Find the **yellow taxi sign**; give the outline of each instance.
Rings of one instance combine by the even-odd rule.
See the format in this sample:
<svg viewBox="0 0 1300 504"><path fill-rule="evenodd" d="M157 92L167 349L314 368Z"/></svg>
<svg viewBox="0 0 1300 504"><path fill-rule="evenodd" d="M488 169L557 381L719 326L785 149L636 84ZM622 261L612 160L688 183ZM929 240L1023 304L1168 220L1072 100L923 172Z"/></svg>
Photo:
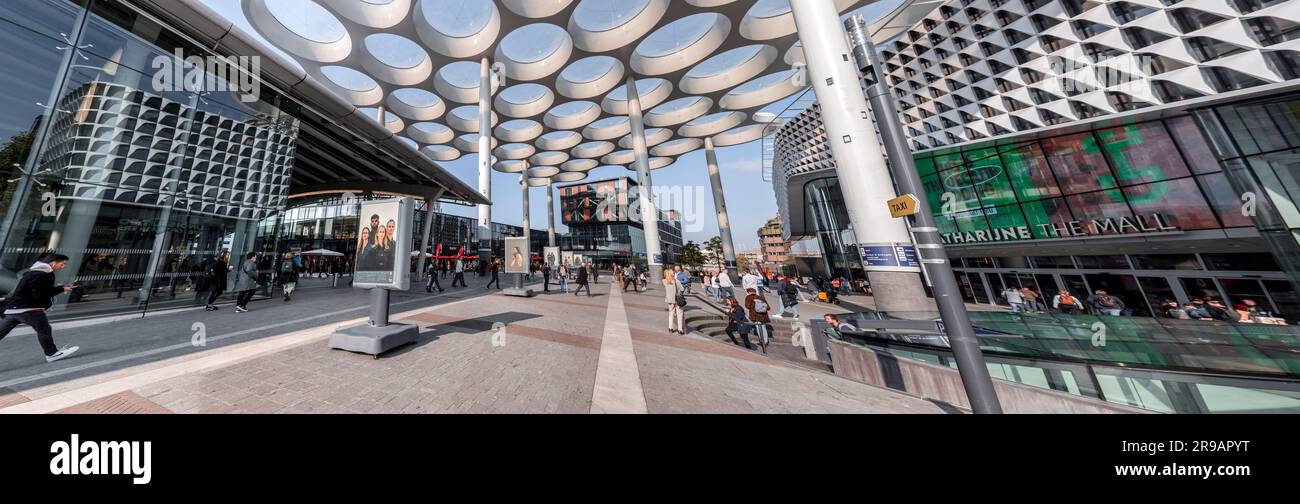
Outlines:
<svg viewBox="0 0 1300 504"><path fill-rule="evenodd" d="M899 218L913 215L919 212L919 201L913 194L906 194L887 201L892 218Z"/></svg>

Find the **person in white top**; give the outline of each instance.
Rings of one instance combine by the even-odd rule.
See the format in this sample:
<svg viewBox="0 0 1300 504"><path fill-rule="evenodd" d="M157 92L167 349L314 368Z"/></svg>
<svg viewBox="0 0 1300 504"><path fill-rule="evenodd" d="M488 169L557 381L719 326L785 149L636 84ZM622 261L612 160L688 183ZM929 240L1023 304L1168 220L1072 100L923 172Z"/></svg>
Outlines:
<svg viewBox="0 0 1300 504"><path fill-rule="evenodd" d="M748 290L753 289L757 290L758 286L761 282L761 277L751 271L746 273L742 278L742 290L748 292Z"/></svg>
<svg viewBox="0 0 1300 504"><path fill-rule="evenodd" d="M1009 287L1003 291L1003 295L1010 305L1012 313L1020 313L1025 311L1024 297L1020 290L1014 287Z"/></svg>
<svg viewBox="0 0 1300 504"><path fill-rule="evenodd" d="M723 302L727 299L734 297L734 285L727 270L721 270L716 278L716 279Z"/></svg>

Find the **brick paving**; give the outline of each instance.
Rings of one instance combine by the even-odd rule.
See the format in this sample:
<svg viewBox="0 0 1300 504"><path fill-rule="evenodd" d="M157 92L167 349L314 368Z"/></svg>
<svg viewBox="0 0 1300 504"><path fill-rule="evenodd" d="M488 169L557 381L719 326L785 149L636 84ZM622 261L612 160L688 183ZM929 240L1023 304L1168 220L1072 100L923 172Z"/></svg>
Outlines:
<svg viewBox="0 0 1300 504"><path fill-rule="evenodd" d="M328 330L311 333L309 327L294 327L297 333L265 336L267 345L279 338L298 337L267 351L170 375L103 397L91 397L74 406L56 408L69 412L122 413L590 413L606 326L606 313L616 308L626 314L639 381L648 413L846 413L943 412L926 401L781 362L732 345L693 335L667 334L661 291L610 296L608 284L597 284L592 298L553 293L527 299L477 292L453 304L420 306L419 299L393 311L414 310L394 321L420 325L419 342L378 358L327 349ZM126 367L109 373L15 391L0 389L0 412L11 406L34 408L41 399L60 394L92 393L106 379L131 379L134 368ZM239 345L174 357L147 366L183 365L213 352L236 352Z"/></svg>

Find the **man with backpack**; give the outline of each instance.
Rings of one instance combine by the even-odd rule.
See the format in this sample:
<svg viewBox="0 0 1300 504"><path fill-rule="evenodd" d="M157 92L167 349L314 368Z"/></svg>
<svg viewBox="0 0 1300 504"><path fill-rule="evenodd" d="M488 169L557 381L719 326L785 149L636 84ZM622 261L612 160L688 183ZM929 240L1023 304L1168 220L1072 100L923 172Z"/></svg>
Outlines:
<svg viewBox="0 0 1300 504"><path fill-rule="evenodd" d="M1090 296L1087 301L1088 306L1097 314L1112 316L1120 316L1125 306L1122 300L1115 296L1109 295L1105 290L1096 290L1093 296Z"/></svg>
<svg viewBox="0 0 1300 504"><path fill-rule="evenodd" d="M70 258L60 254L47 254L30 267L29 271L23 276L5 301L3 309L3 319L0 323L0 341L20 324L28 325L35 331L47 362L51 363L69 356L80 349L76 346L67 346L61 349L55 345L52 335L52 329L45 312L53 305L52 298L61 294L70 292L77 288L77 284L56 285L55 280L55 273L65 267Z"/></svg>
<svg viewBox="0 0 1300 504"><path fill-rule="evenodd" d="M1066 290L1061 290L1058 295L1053 298L1053 308L1057 309L1067 315L1072 315L1080 312L1081 308L1077 299Z"/></svg>

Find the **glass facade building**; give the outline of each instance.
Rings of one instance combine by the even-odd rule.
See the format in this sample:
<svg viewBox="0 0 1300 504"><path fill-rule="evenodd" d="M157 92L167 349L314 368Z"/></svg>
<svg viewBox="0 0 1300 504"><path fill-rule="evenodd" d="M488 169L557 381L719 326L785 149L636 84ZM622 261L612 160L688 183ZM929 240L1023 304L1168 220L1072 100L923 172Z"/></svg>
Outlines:
<svg viewBox="0 0 1300 504"><path fill-rule="evenodd" d="M203 21L178 19L160 5L124 0L7 0L0 3L0 84L6 89L0 95L0 293L8 293L37 258L52 251L71 257L68 266L57 274L57 282L79 284L70 295L57 297L50 317L68 319L202 304L212 287L203 272L225 250L237 256L259 251L263 280L270 280L275 251L349 235L345 214L284 214L294 196L338 193L399 192L426 198L441 194L447 201L478 202L477 193L404 142L381 142L372 130L384 128L334 95L317 93L320 84L309 75L304 81L266 46L250 41L236 58L226 44L193 42L208 38Z"/></svg>
<svg viewBox="0 0 1300 504"><path fill-rule="evenodd" d="M1248 300L1291 321L1300 320L1294 267L1283 268L1295 255L1295 241L1277 209L1295 208L1275 170L1263 170L1268 161L1255 161L1262 170L1247 170L1250 161L1237 150L1224 150L1227 140L1203 133L1203 127L1252 139L1285 138L1285 130L1297 125L1295 113L1271 115L1288 125L1271 134L1256 125L1250 132L1223 120L1224 110L1235 113L1247 105L1230 105L1182 115L1058 135L933 151L915 156L938 225L957 263L959 283L967 302L1005 305L999 294L1007 287L1030 287L1049 296L1063 289L1082 296L1100 289L1120 297L1135 316L1160 316L1162 305L1171 300L1184 304L1195 298L1218 298L1232 305ZM1248 209L1246 194L1252 191L1265 199Z"/></svg>
<svg viewBox="0 0 1300 504"><path fill-rule="evenodd" d="M55 315L86 315L191 303L206 290L200 271L223 250L251 250L268 229L258 223L285 205L299 128L296 105L266 88L255 97L239 94L235 75L208 73L176 58L176 54L211 54L119 2L104 0L9 0L0 5L0 40L6 48L0 55L0 83L7 89L0 96L0 235L0 290L11 290L22 272L46 251L56 251L72 258L57 280L81 285L72 295L59 297ZM160 61L198 77L204 85L167 87L156 84Z"/></svg>
<svg viewBox="0 0 1300 504"><path fill-rule="evenodd" d="M648 265L644 228L640 222L637 183L627 176L613 179L587 182L558 187L563 222L570 230L561 242L562 249L601 267L632 264ZM665 264L670 264L680 256L683 243L681 222L675 211L662 211L658 222Z"/></svg>
<svg viewBox="0 0 1300 504"><path fill-rule="evenodd" d="M981 146L916 156L916 164L944 239L949 245L1216 229L1254 226L1241 212L1242 201L1231 191L1222 170L1192 117L1184 116L1001 145Z"/></svg>

